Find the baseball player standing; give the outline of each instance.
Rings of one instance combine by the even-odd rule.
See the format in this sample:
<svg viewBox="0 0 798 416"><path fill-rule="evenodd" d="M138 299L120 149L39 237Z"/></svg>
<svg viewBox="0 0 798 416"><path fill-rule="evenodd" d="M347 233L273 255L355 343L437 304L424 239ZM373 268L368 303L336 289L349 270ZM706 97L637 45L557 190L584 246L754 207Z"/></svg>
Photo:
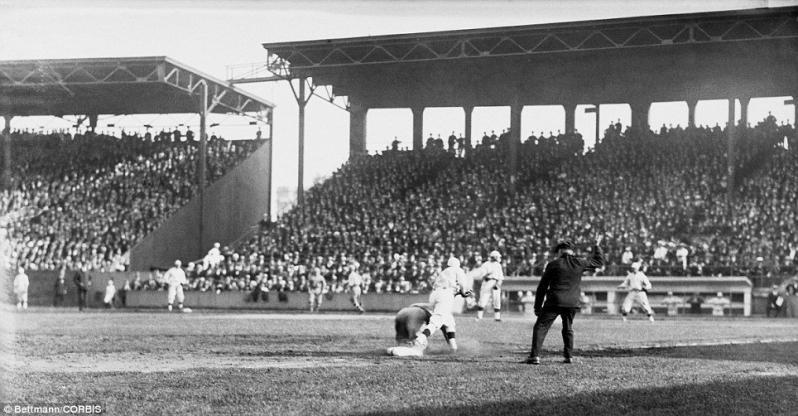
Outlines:
<svg viewBox="0 0 798 416"><path fill-rule="evenodd" d="M361 301L363 278L359 271L359 263L353 261L351 265L351 271L348 277L347 284L348 288L352 295L352 301L356 310L362 313L366 312L362 306Z"/></svg>
<svg viewBox="0 0 798 416"><path fill-rule="evenodd" d="M489 253L489 261L485 263L473 272L473 276L482 280L477 308L477 320L481 320L484 314L484 310L487 306L489 300L492 300L495 321L501 321L501 315L500 311L501 303L501 284L504 279L504 275L501 263L501 256L499 252L495 250Z"/></svg>
<svg viewBox="0 0 798 416"><path fill-rule="evenodd" d="M310 312L318 311L323 301L323 296L326 286L326 281L318 267L315 267L308 279L308 288L309 296Z"/></svg>
<svg viewBox="0 0 798 416"><path fill-rule="evenodd" d="M438 329L442 329L447 342L453 351L457 351L457 344L455 338L455 321L452 312L455 297L458 293L466 297L470 294L461 292L466 276L465 272L460 267L460 261L452 256L447 263L447 268L439 273L435 279L429 301L433 310L428 322L416 335L416 343L422 351L426 347L428 337Z"/></svg>
<svg viewBox="0 0 798 416"><path fill-rule="evenodd" d="M627 316L632 307L633 303L639 304L646 312L651 322L654 322L653 312L648 300L646 291L651 289L652 285L646 275L641 270L641 262L633 262L631 265L631 270L622 284L617 287L620 289L627 289L628 293L622 305L622 310L623 322L627 321Z"/></svg>
<svg viewBox="0 0 798 416"><path fill-rule="evenodd" d="M25 272L24 267L19 267L18 272L13 281L13 286L14 292L17 298L17 305L16 303L17 310L27 309L28 305L28 298L29 278Z"/></svg>
<svg viewBox="0 0 798 416"><path fill-rule="evenodd" d="M173 267L168 270L164 276L164 280L168 285L168 303L167 307L169 311L172 311L174 301L177 300L178 304L178 309L182 312L184 298L183 285L188 284L186 275L182 268L182 263L180 260L176 260Z"/></svg>

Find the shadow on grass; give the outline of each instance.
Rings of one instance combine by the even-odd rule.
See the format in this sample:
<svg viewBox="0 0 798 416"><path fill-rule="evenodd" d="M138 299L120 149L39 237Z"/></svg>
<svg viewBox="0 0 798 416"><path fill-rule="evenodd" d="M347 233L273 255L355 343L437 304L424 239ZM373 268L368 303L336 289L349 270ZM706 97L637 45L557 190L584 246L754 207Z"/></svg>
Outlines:
<svg viewBox="0 0 798 416"><path fill-rule="evenodd" d="M798 385L798 376L764 376L746 380L650 388L632 389L620 391L609 391L603 390L574 394L564 391L555 398L520 400L505 400L469 405L419 406L401 410L362 413L369 415L391 416L396 415L432 415L436 416L459 415L625 415L657 415L756 414L797 414L798 406L794 400Z"/></svg>
<svg viewBox="0 0 798 416"><path fill-rule="evenodd" d="M579 355L586 357L645 357L654 356L662 358L685 358L694 359L767 362L798 365L798 342L775 342L768 343L704 346L672 347L637 349L612 349L597 351L580 351Z"/></svg>

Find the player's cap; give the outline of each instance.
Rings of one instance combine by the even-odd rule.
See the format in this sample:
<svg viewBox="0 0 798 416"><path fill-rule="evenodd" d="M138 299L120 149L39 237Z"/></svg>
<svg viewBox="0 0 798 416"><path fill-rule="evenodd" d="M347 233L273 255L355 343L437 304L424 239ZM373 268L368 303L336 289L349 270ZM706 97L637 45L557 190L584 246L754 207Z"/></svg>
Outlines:
<svg viewBox="0 0 798 416"><path fill-rule="evenodd" d="M497 260L501 258L501 254L498 251L494 250L490 252L489 257L489 258Z"/></svg>
<svg viewBox="0 0 798 416"><path fill-rule="evenodd" d="M174 264L176 267L180 267L182 264L181 260L175 260Z"/></svg>
<svg viewBox="0 0 798 416"><path fill-rule="evenodd" d="M717 292L717 296L720 297L724 296L723 295L723 293L721 292Z"/></svg>
<svg viewBox="0 0 798 416"><path fill-rule="evenodd" d="M447 267L460 267L460 262L457 258L453 257L449 258L447 263Z"/></svg>
<svg viewBox="0 0 798 416"><path fill-rule="evenodd" d="M569 240L565 240L560 242L555 246L555 247L554 251L557 252L561 250L572 250L575 248L575 244L571 241Z"/></svg>
<svg viewBox="0 0 798 416"><path fill-rule="evenodd" d="M631 263L631 268L636 271L641 269L641 262L637 261L639 262L635 262Z"/></svg>

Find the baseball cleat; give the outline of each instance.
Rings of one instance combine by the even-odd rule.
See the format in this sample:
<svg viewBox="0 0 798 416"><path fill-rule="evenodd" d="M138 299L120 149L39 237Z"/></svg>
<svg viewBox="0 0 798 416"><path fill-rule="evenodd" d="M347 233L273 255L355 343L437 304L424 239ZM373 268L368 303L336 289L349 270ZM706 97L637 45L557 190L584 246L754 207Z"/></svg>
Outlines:
<svg viewBox="0 0 798 416"><path fill-rule="evenodd" d="M523 362L526 364L539 365L540 363L540 358L536 356L534 357L529 357Z"/></svg>
<svg viewBox="0 0 798 416"><path fill-rule="evenodd" d="M564 364L570 364L574 362L573 358L571 357L565 357L563 361Z"/></svg>
<svg viewBox="0 0 798 416"><path fill-rule="evenodd" d="M184 313L191 313L192 311L192 309L187 307L185 307L180 310Z"/></svg>

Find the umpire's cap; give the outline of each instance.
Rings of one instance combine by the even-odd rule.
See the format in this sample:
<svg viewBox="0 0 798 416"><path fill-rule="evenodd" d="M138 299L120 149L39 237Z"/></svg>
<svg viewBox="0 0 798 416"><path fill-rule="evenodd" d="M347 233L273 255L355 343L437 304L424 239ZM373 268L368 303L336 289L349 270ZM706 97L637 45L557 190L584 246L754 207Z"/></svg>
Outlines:
<svg viewBox="0 0 798 416"><path fill-rule="evenodd" d="M560 242L555 246L554 251L555 252L557 252L561 250L572 250L576 247L572 240L565 240Z"/></svg>

